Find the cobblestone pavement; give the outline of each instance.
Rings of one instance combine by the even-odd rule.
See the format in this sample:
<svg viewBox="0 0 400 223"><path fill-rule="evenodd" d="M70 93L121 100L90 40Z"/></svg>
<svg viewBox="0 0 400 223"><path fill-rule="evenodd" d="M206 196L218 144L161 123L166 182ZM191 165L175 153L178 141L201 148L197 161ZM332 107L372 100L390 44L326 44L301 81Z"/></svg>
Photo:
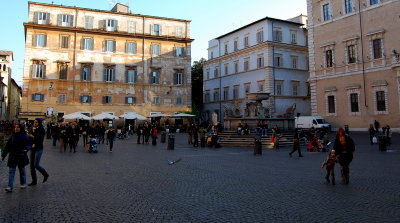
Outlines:
<svg viewBox="0 0 400 223"><path fill-rule="evenodd" d="M379 153L377 145L369 145L366 133L353 133L357 146L355 157L351 165L351 176L349 185L338 183L334 186L325 183L324 178L325 170L319 167L327 153L308 153L302 147L304 158L299 158L295 153L291 159L288 155L290 148L282 148L278 150L264 150L262 156L254 157L251 148L194 149L186 144L186 134L177 134L175 150L171 151L166 150L167 144L149 145L136 145L135 137L125 140L116 140L114 153L109 153L106 145L101 145L98 154L83 153L81 143L78 153L61 153L50 145L50 141L46 141L46 147L41 164L51 173L48 182L21 190L17 176L13 193L0 192L0 222L172 222L313 222L366 222L400 222L400 139L399 135L394 135L394 145L390 147L391 152ZM4 161L0 165L0 187L5 188L7 184L8 169ZM173 165L168 165L168 160L175 160L179 158L183 159ZM340 179L339 166L336 166L336 178ZM30 175L27 167L29 184Z"/></svg>

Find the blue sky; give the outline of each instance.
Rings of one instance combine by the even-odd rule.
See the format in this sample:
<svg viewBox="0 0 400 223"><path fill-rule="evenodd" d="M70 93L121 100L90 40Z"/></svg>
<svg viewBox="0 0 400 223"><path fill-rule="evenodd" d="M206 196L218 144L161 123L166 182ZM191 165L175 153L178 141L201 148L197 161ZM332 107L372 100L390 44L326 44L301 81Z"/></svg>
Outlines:
<svg viewBox="0 0 400 223"><path fill-rule="evenodd" d="M192 20L191 27L191 38L196 39L192 44L192 61L197 61L202 57L206 58L207 52L208 41L214 38L259 19L267 16L282 19L294 17L298 15L307 13L306 6L306 0L196 0L90 0L36 0L36 2L60 4L64 5L105 10L110 10L114 4L111 2L119 2L123 4L129 3L133 13L173 18ZM18 0L8 1L2 0L1 12L2 30L0 37L0 50L9 50L14 52L13 77L21 86L22 82L24 52L24 44L25 40L23 22L27 22L28 0Z"/></svg>

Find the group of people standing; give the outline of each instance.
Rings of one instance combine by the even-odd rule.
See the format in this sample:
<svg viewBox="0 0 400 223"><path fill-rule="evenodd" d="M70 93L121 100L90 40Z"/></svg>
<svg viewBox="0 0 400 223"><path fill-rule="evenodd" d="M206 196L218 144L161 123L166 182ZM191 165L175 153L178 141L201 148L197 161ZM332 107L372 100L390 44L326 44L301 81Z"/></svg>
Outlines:
<svg viewBox="0 0 400 223"><path fill-rule="evenodd" d="M8 140L4 149L1 155L1 159L4 160L8 155L8 160L7 164L9 168L9 176L8 185L5 189L6 192L13 192L14 179L17 167L18 168L20 177L20 188L22 189L27 188L25 166L30 165L30 169L32 181L27 186L33 186L37 185L37 178L36 169L43 175L43 183L47 181L49 176L48 172L39 164L43 153L43 143L45 135L45 131L40 119L36 119L31 127L27 128L24 123L15 124L12 131L12 136ZM28 152L30 153L28 159Z"/></svg>
<svg viewBox="0 0 400 223"><path fill-rule="evenodd" d="M382 128L380 128L380 124L376 119L373 124L370 124L369 130L368 128L370 142L371 144L378 143L378 137L383 137L385 138L385 142L387 145L391 145L392 131L389 125L382 126Z"/></svg>

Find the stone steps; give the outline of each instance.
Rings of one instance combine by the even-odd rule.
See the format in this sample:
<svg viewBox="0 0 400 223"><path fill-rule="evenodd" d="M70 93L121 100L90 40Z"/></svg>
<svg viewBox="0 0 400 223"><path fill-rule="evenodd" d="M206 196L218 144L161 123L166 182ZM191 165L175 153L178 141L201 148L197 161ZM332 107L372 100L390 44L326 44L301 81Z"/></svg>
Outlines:
<svg viewBox="0 0 400 223"><path fill-rule="evenodd" d="M254 146L254 141L256 137L256 133L252 133L249 135L237 135L237 133L233 131L227 131L219 134L220 139L219 141L222 146L231 147L249 147L253 148ZM280 147L291 146L293 145L293 132L282 132L279 141L279 145ZM272 145L271 138L272 134L270 131L266 136L262 136L261 138L261 142L264 148L273 148L273 143Z"/></svg>

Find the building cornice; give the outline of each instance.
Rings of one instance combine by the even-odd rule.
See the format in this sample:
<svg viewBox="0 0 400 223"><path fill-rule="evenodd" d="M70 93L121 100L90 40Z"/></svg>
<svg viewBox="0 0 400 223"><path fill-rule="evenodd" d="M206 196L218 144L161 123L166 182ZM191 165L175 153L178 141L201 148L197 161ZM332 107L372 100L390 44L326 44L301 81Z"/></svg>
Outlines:
<svg viewBox="0 0 400 223"><path fill-rule="evenodd" d="M169 41L185 43L190 43L194 41L194 39L185 38L181 38L170 36L158 36L148 35L140 33L115 32L105 31L106 30L92 29L87 29L76 27L78 28L72 27L67 27L47 25L38 24L30 23L24 23L24 25L25 29L29 28L36 29L53 31L64 32L75 32L94 35L98 35L118 37L136 38L154 40L165 41Z"/></svg>
<svg viewBox="0 0 400 223"><path fill-rule="evenodd" d="M153 19L158 19L174 21L185 22L191 23L191 20L187 20L171 18L162 17L145 15L129 13L117 12L103 10L95 9L84 8L72 6L66 6L62 5L50 4L34 2L29 1L28 4L29 6L32 5L47 6L45 7L61 8L77 10L88 11L95 12L112 14L119 15L132 16L137 17L141 17Z"/></svg>

